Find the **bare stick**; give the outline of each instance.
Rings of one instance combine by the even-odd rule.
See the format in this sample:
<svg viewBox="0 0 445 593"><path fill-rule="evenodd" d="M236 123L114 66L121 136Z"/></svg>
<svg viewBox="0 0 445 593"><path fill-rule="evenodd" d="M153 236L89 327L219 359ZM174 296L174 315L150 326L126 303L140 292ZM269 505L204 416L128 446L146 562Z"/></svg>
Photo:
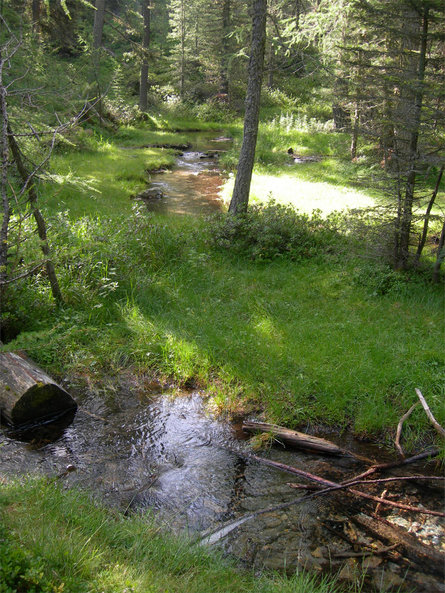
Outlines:
<svg viewBox="0 0 445 593"><path fill-rule="evenodd" d="M370 468L364 472L350 479L347 483L355 481L376 473L380 471L384 471L395 468L414 463L429 457L436 457L439 453L439 449L435 448L421 453L406 459L393 462L386 463L375 465Z"/></svg>
<svg viewBox="0 0 445 593"><path fill-rule="evenodd" d="M445 438L445 431L443 427L439 424L433 415L425 399L420 390L416 388L415 390L418 397L425 411L428 418L438 434L444 438Z"/></svg>
<svg viewBox="0 0 445 593"><path fill-rule="evenodd" d="M400 440L403 424L405 420L409 417L415 408L418 404L418 402L416 402L416 403L412 405L408 411L400 418L397 428L396 436L395 441L395 445L400 454L405 459L405 455L403 450L400 444Z"/></svg>
<svg viewBox="0 0 445 593"><path fill-rule="evenodd" d="M416 507L402 503L391 501L350 488L351 483L339 484L302 470L298 468L253 455L250 455L249 458L264 464L281 470L289 473L301 476L309 480L328 487L314 494L315 495L323 494L328 492L347 488L347 492L363 498L405 510L436 516L445 517L445 513L437 511Z"/></svg>

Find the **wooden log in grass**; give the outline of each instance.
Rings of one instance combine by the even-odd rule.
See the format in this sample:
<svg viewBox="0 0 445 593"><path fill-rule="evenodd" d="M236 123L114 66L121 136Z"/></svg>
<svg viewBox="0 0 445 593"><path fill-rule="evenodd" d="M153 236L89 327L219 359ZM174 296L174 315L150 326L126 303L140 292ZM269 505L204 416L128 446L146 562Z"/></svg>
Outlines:
<svg viewBox="0 0 445 593"><path fill-rule="evenodd" d="M278 440L289 446L306 449L313 451L321 452L333 455L340 455L345 454L345 451L329 441L324 439L303 433L298 432L287 428L272 424L259 422L243 421L243 430L250 432L258 432L269 433Z"/></svg>
<svg viewBox="0 0 445 593"><path fill-rule="evenodd" d="M9 423L16 426L37 422L43 419L47 419L77 408L77 404L70 395L43 371L34 364L15 353L0 353L0 411L3 418Z"/></svg>

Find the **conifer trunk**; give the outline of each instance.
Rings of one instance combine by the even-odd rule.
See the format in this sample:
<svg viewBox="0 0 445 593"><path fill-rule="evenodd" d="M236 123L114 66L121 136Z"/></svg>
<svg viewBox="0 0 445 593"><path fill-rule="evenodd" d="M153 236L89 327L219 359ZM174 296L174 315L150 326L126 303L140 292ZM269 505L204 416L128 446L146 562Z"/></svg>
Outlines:
<svg viewBox="0 0 445 593"><path fill-rule="evenodd" d="M140 80L140 87L139 106L141 111L147 111L148 103L147 92L148 94L148 51L150 46L151 34L151 0L142 0L141 12L143 17L144 25L143 41L142 44L143 57L141 65Z"/></svg>
<svg viewBox="0 0 445 593"><path fill-rule="evenodd" d="M251 52L248 70L248 81L244 122L243 140L239 158L238 166L234 189L229 209L230 213L236 214L247 211L258 130L261 89L263 73L266 30L266 22L267 0L254 0L253 9Z"/></svg>

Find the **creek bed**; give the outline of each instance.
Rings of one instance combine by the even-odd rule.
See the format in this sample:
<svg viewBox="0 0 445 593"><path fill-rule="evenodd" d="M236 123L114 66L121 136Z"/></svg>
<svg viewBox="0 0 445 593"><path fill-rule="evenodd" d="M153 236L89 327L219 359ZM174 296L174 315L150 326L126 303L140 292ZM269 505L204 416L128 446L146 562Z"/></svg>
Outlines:
<svg viewBox="0 0 445 593"><path fill-rule="evenodd" d="M350 517L361 510L359 501L346 504L344 494L332 494L247 520L221 538L217 535L221 528L258 510L276 506L301 496L286 485L293 477L239 456L232 451L248 452L248 445L235 427L206 413L205 401L199 392L167 394L153 394L148 398L129 389L124 389L117 393L75 395L81 407L70 426L47 425L23 434L4 431L0 434L0 459L2 475L35 474L59 475L67 485L76 485L94 492L111 505L127 513L153 509L167 529L173 531L187 530L193 538L199 539L216 532L216 544L248 566L293 572L303 567L320 572L338 572L345 582L359 580L364 568L368 575L369 592L374 586L383 592L401 586L415 591L442 592L444 588L440 578L398 564L389 558L373 556L369 559L335 558L335 554L353 551L347 541L353 528ZM337 481L361 471L362 466L348 457L335 459L312 454L273 447L262 455ZM434 544L436 549L445 549L444 521L437 518L416 517L417 529L426 541ZM439 489L411 484L408 488L411 496L431 508L440 508L442 497ZM400 522L412 520L408 513L383 512ZM382 457L381 452L366 445L366 454ZM364 454L364 444L349 442L359 454ZM367 539L366 535L357 532L357 537Z"/></svg>
<svg viewBox="0 0 445 593"><path fill-rule="evenodd" d="M195 215L208 215L221 210L223 206L220 196L220 192L224 179L217 161L218 154L228 149L231 144L231 139L222 137L215 137L215 132L197 133L189 135L192 144L191 148L181 153L177 158L176 163L171 170L150 174L150 188L157 191L165 197L147 201L147 206L150 211L163 214L169 213Z"/></svg>

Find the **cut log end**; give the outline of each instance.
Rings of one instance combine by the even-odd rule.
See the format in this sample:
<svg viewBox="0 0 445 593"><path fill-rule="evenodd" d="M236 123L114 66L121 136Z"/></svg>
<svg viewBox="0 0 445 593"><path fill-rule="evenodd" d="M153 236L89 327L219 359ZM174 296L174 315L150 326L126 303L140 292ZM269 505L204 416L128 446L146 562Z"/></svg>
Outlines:
<svg viewBox="0 0 445 593"><path fill-rule="evenodd" d="M70 410L77 410L77 404L70 394L57 384L45 373L31 362L14 353L0 353L0 411L3 418L11 425L18 426L39 422L40 420L52 418Z"/></svg>
<svg viewBox="0 0 445 593"><path fill-rule="evenodd" d="M37 421L44 418L50 418L56 416L69 410L76 409L77 405L71 396L62 388L56 384L38 384L29 389L26 393L21 396L17 402L12 408L9 415L4 415L9 422L14 425L22 425Z"/></svg>

